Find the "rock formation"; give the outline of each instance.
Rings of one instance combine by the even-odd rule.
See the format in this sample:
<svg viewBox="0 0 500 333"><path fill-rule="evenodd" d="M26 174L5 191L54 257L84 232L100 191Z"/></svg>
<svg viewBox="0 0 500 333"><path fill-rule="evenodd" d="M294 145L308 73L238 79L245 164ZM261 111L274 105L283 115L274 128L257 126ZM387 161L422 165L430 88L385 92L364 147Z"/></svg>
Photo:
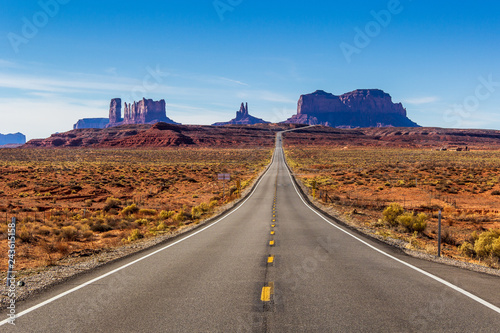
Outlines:
<svg viewBox="0 0 500 333"><path fill-rule="evenodd" d="M167 117L166 114L166 105L165 100L155 101L151 99L146 99L144 98L140 101L129 104L125 103L124 110L124 117L123 124L144 124L161 122L170 123L175 123Z"/></svg>
<svg viewBox="0 0 500 333"><path fill-rule="evenodd" d="M91 128L100 129L117 126L131 124L153 124L159 122L163 122L171 124L179 124L166 117L166 104L165 100L155 101L143 98L141 101L129 104L125 103L124 108L124 118L122 118L122 102L120 98L111 99L109 111L109 118L88 118L79 120L73 127L75 129L87 129Z"/></svg>
<svg viewBox="0 0 500 333"><path fill-rule="evenodd" d="M113 126L123 121L121 114L121 108L122 104L121 102L121 98L116 98L111 100L109 114L109 124Z"/></svg>
<svg viewBox="0 0 500 333"><path fill-rule="evenodd" d="M246 125L263 124L270 123L260 119L249 115L248 108L248 103L244 104L245 103L242 103L239 111L236 112L236 118L235 118L228 122L222 122L213 124L213 126L234 125Z"/></svg>
<svg viewBox="0 0 500 333"><path fill-rule="evenodd" d="M407 116L406 110L401 103L393 103L391 96L381 90L373 89L367 89L363 90L358 90L338 96L319 90L311 94L301 96L298 102L298 113L284 123L290 123L315 125L319 124L334 127L354 128L359 127L418 127L419 125L410 120Z"/></svg>
<svg viewBox="0 0 500 333"><path fill-rule="evenodd" d="M0 146L5 145L12 145L25 144L26 142L26 137L24 134L20 133L17 133L13 134L0 134Z"/></svg>
<svg viewBox="0 0 500 333"><path fill-rule="evenodd" d="M73 127L73 129L88 129L93 128L102 129L106 127L109 123L109 119L107 118L86 118L84 119L80 119Z"/></svg>

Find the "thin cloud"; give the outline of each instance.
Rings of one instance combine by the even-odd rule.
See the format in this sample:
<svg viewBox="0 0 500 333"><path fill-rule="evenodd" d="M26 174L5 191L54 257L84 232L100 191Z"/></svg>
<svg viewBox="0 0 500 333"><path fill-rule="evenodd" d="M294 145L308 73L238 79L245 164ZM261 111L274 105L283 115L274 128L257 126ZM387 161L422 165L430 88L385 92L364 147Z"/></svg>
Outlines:
<svg viewBox="0 0 500 333"><path fill-rule="evenodd" d="M106 68L105 71L105 73L110 74L115 76L118 75L117 72L117 68L113 67L109 67L111 68Z"/></svg>
<svg viewBox="0 0 500 333"><path fill-rule="evenodd" d="M2 114L2 121L0 124L0 133L16 132L20 132L26 135L28 139L39 138L45 138L56 132L64 132L72 129L74 124L81 118L106 117L106 110L100 107L100 101L84 100L69 100L63 99L57 100L41 98L34 99L18 98L0 98L0 114ZM47 121L47 119L57 119L57 121ZM17 110L15 113L8 110Z"/></svg>
<svg viewBox="0 0 500 333"><path fill-rule="evenodd" d="M231 86L237 85L238 86L248 86L250 85L239 80L224 77L220 76L207 75L194 73L170 73L171 76L174 77L187 80L194 81L201 83L216 85Z"/></svg>
<svg viewBox="0 0 500 333"><path fill-rule="evenodd" d="M141 81L134 81L127 79L125 79L131 82L125 83L121 79L122 83L109 81L109 78L105 77L100 81L79 81L77 77L73 80L68 79L50 78L8 74L0 74L0 87L4 88L15 89L26 91L32 91L56 93L76 93L102 91L120 91L125 90L136 82L138 83ZM112 81L119 81L115 79ZM104 82L106 80L109 82Z"/></svg>
<svg viewBox="0 0 500 333"><path fill-rule="evenodd" d="M270 91L258 91L250 93L252 97L258 100L258 99L270 102L274 102L288 104L293 104L297 103L297 100L281 94Z"/></svg>
<svg viewBox="0 0 500 333"><path fill-rule="evenodd" d="M227 78L221 77L219 77L220 80L225 81L232 83L234 83L238 85L245 86L249 86L249 85L245 83L240 81Z"/></svg>
<svg viewBox="0 0 500 333"><path fill-rule="evenodd" d="M416 105L428 104L433 103L439 101L439 98L435 96L426 96L428 97L423 97L411 98L404 100L404 103Z"/></svg>
<svg viewBox="0 0 500 333"><path fill-rule="evenodd" d="M2 59L0 59L0 67L7 68L14 68L18 67L16 63Z"/></svg>

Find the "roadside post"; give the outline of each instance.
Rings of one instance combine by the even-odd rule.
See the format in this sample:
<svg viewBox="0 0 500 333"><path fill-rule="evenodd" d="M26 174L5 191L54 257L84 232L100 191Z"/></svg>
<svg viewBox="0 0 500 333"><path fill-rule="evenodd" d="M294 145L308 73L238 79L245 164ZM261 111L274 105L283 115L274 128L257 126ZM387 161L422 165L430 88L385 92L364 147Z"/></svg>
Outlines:
<svg viewBox="0 0 500 333"><path fill-rule="evenodd" d="M224 199L225 191L225 181L230 181L230 174L228 173L220 173L222 174L218 174L218 180L224 181L223 182L223 194L222 199Z"/></svg>
<svg viewBox="0 0 500 333"><path fill-rule="evenodd" d="M14 266L15 260L15 251L16 229L16 219L17 218L13 217L11 222L8 226L8 239L9 243L8 258L8 264L7 283L7 287L10 287L10 283L11 283Z"/></svg>
<svg viewBox="0 0 500 333"><path fill-rule="evenodd" d="M441 210L439 210L438 217L438 254L437 254L439 258L441 255L441 224L442 214Z"/></svg>
<svg viewBox="0 0 500 333"><path fill-rule="evenodd" d="M237 185L238 197L242 198L241 197L241 180L237 180Z"/></svg>

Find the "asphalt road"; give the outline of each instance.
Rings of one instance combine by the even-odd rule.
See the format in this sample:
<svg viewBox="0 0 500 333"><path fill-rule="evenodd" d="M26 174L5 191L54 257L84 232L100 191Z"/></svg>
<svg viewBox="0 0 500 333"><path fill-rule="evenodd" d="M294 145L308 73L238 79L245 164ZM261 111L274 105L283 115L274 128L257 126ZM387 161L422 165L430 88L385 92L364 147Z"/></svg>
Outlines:
<svg viewBox="0 0 500 333"><path fill-rule="evenodd" d="M2 322L0 332L434 332L500 332L500 278L412 258L384 245L347 230L310 209L299 195L284 162L279 137L276 153L272 164L250 197L224 218L174 241L94 271L48 291L28 301L16 303L16 312L21 316L15 320L15 326Z"/></svg>

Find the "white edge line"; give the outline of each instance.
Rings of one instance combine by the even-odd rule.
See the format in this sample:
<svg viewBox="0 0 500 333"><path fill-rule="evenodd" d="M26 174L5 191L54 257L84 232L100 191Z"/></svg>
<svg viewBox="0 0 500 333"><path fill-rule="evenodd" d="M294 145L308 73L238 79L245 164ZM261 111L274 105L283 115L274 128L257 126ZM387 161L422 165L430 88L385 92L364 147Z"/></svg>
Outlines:
<svg viewBox="0 0 500 333"><path fill-rule="evenodd" d="M270 164L266 172L262 176L249 196L234 209L218 220L203 228L185 237L144 256L104 274L82 284L69 290L55 296L23 311L15 315L15 318L9 318L0 322L0 326L2 326L14 319L14 320L40 308L53 302L61 298L85 287L120 271L141 261L167 249L196 235L214 226L241 208L252 196L256 191L258 187L271 168L271 167L274 162L276 149Z"/></svg>
<svg viewBox="0 0 500 333"><path fill-rule="evenodd" d="M463 289L445 280L423 270L406 262L391 255L379 249L363 240L340 227L333 223L327 219L313 208L304 200L302 196L299 192L293 180L289 169L286 167L288 173L294 188L299 197L306 206L312 211L325 221L334 227L355 239L376 251L422 274L427 276L444 285L462 294L483 305L500 314L500 308ZM284 153L281 147L281 153L284 160Z"/></svg>

